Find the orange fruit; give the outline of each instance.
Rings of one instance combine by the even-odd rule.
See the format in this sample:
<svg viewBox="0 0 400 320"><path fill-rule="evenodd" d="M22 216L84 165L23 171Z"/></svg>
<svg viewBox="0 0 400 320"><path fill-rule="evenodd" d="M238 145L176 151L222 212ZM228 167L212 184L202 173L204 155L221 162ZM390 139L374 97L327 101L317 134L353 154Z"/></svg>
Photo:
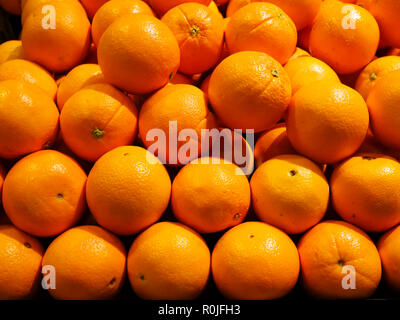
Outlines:
<svg viewBox="0 0 400 320"><path fill-rule="evenodd" d="M58 76L55 76L55 79L57 87L59 88L59 87L61 83L66 77L66 75L62 74ZM58 89L57 92L58 94Z"/></svg>
<svg viewBox="0 0 400 320"><path fill-rule="evenodd" d="M113 0L105 3L96 13L93 19L92 24L92 36L94 44L97 46L99 42L102 35L109 26L120 17L126 14L130 13L134 14L137 13L146 14L154 16L152 9L144 2L140 0Z"/></svg>
<svg viewBox="0 0 400 320"><path fill-rule="evenodd" d="M356 83L359 76L362 70L362 69L355 72L348 74L344 74L338 75L340 80L342 83L343 84L352 88L355 89Z"/></svg>
<svg viewBox="0 0 400 320"><path fill-rule="evenodd" d="M310 51L309 48L310 35L312 27L312 25L303 29L298 32L298 46L305 50L309 52Z"/></svg>
<svg viewBox="0 0 400 320"><path fill-rule="evenodd" d="M10 40L0 44L0 64L1 64L9 60L16 59L24 59L25 56L23 52L22 46L22 42L19 40Z"/></svg>
<svg viewBox="0 0 400 320"><path fill-rule="evenodd" d="M42 6L36 7L28 17L24 23L21 36L22 44L24 52L27 58L42 65L50 71L57 72L63 72L72 68L81 62L85 57L88 52L90 44L90 23L87 17L81 9L77 6L68 1L52 1L48 3L51 4L56 12L55 25L55 29L43 28L43 21ZM48 27L52 27L49 23Z"/></svg>
<svg viewBox="0 0 400 320"><path fill-rule="evenodd" d="M299 258L295 244L285 233L274 227L261 222L245 222L227 231L216 244L212 254L212 272L215 283L222 294L228 299L243 300L261 300L281 298L290 292L297 282L299 271Z"/></svg>
<svg viewBox="0 0 400 320"><path fill-rule="evenodd" d="M169 1L161 0L146 0L146 1L154 10L158 15L160 17L162 17L166 12L175 7L181 4L189 2L193 2L205 5L206 6L210 5L210 4L212 0L167 0Z"/></svg>
<svg viewBox="0 0 400 320"><path fill-rule="evenodd" d="M366 66L373 58L378 47L379 39L379 28L377 23L373 16L365 9L359 6L351 4L347 4L334 0L324 1L312 27L310 35L310 52L312 56L322 60L331 66L337 73L342 74L352 73Z"/></svg>
<svg viewBox="0 0 400 320"><path fill-rule="evenodd" d="M240 174L244 174L249 177L254 171L254 136L251 132L249 135L241 133L242 132L220 127L220 128L211 130L211 131L203 137L206 139L211 139L210 144L210 149L205 148L207 151L202 153L202 157L210 157L222 159L231 162L240 168L244 172L236 171Z"/></svg>
<svg viewBox="0 0 400 320"><path fill-rule="evenodd" d="M396 70L400 69L400 56L385 56L377 59L368 64L361 72L357 79L355 89L367 100L369 94L379 79L388 73Z"/></svg>
<svg viewBox="0 0 400 320"><path fill-rule="evenodd" d="M303 87L316 81L323 80L331 80L335 82L340 83L339 77L337 75L334 70L322 61L310 56L311 57L301 57L287 63L284 68L288 75L291 81L291 85L293 94Z"/></svg>
<svg viewBox="0 0 400 320"><path fill-rule="evenodd" d="M41 271L41 264L43 253L43 248L39 241L23 232L11 225L0 225L0 232L0 300L13 300L29 298L33 298L39 288Z"/></svg>
<svg viewBox="0 0 400 320"><path fill-rule="evenodd" d="M21 3L22 7L21 22L23 26L25 22L28 17L34 10L38 8L42 8L42 11L44 6L51 4L55 2L60 2L69 3L67 4L73 6L78 10L85 16L87 15L85 10L82 6L79 0L22 0ZM42 18L46 15L42 14Z"/></svg>
<svg viewBox="0 0 400 320"><path fill-rule="evenodd" d="M387 156L375 154L359 154L345 161L336 168L333 173L331 179L332 200L337 213L345 220L358 226L367 231L376 232L386 231L400 222L400 192L397 187L400 180L400 163L393 158Z"/></svg>
<svg viewBox="0 0 400 320"><path fill-rule="evenodd" d="M89 51L84 61L85 64L98 64L97 55L97 48L93 42L92 42L90 46Z"/></svg>
<svg viewBox="0 0 400 320"><path fill-rule="evenodd" d="M102 156L95 164L89 174L86 191L88 206L99 225L119 235L127 235L136 233L156 222L162 215L168 206L171 190L171 182L168 174L161 162L145 149L135 146L125 146L116 148Z"/></svg>
<svg viewBox="0 0 400 320"><path fill-rule="evenodd" d="M130 98L110 85L106 84L96 84L85 87L77 92L70 98L66 102L60 116L60 127L63 138L70 149L81 158L90 161L95 161L105 153L119 146L130 145L136 137L137 133L137 119L138 113L137 108Z"/></svg>
<svg viewBox="0 0 400 320"><path fill-rule="evenodd" d="M56 96L57 90L57 86L55 81L51 75L44 69L40 66L32 62L26 60L18 59L13 59L0 64L0 81L7 80L20 80L25 81L38 86L40 88L54 100Z"/></svg>
<svg viewBox="0 0 400 320"><path fill-rule="evenodd" d="M303 284L307 292L313 296L324 299L361 299L370 297L378 286L381 278L381 261L377 250L374 244L366 233L350 224L340 221L326 221L319 224L305 234L301 239L298 245L298 249L300 257ZM352 275L350 271L354 271L355 281L355 288L347 288L351 281L346 278Z"/></svg>
<svg viewBox="0 0 400 320"><path fill-rule="evenodd" d="M278 6L292 19L296 26L297 30L301 30L308 26L312 25L313 22L320 8L322 1L320 0L270 0L268 1Z"/></svg>
<svg viewBox="0 0 400 320"><path fill-rule="evenodd" d="M28 1L29 0L21 0L21 8L23 9Z"/></svg>
<svg viewBox="0 0 400 320"><path fill-rule="evenodd" d="M78 0L81 2L87 13L92 20L98 10L106 3L110 0Z"/></svg>
<svg viewBox="0 0 400 320"><path fill-rule="evenodd" d="M163 17L161 21L167 25L173 32L178 42L180 48L181 60L179 71L185 74L193 74L205 72L217 64L221 55L224 42L224 34L223 19L221 15L216 13L211 9L201 4L195 3L184 3L169 10Z"/></svg>
<svg viewBox="0 0 400 320"><path fill-rule="evenodd" d="M211 129L216 127L216 122L213 113L209 111L205 94L198 88L192 85L179 84L167 86L160 90L148 99L141 108L139 116L139 134L145 146L154 153L165 163L172 165L183 165L198 157L201 151L201 129ZM186 135L184 130L193 129L197 136ZM174 130L172 126L176 126L176 134L180 135L179 140L173 134ZM164 135L166 139L157 136L160 133ZM154 135L158 137L156 143Z"/></svg>
<svg viewBox="0 0 400 320"><path fill-rule="evenodd" d="M390 155L390 151L377 140L373 133L371 129L369 129L366 137L363 143L359 149L357 150L356 154L361 153L373 153Z"/></svg>
<svg viewBox="0 0 400 320"><path fill-rule="evenodd" d="M319 163L324 163L328 164L335 163L353 154L361 145L367 133L369 122L369 118L368 109L364 100L358 92L336 81L328 80L322 80L310 84L300 89L294 96L289 107L287 126L288 137L293 147L300 153Z"/></svg>
<svg viewBox="0 0 400 320"><path fill-rule="evenodd" d="M400 3L396 0L369 0L365 5L364 3L366 9L374 16L377 21L379 25L380 30L382 39L388 46L396 47L400 47L400 36L397 31L400 27ZM362 3L366 2L358 0Z"/></svg>
<svg viewBox="0 0 400 320"><path fill-rule="evenodd" d="M195 160L184 167L175 178L172 185L172 194L171 199L172 209L177 219L187 225L202 233L209 233L218 232L241 223L246 216L250 206L250 188L248 180L239 167L227 161L215 158L201 158Z"/></svg>
<svg viewBox="0 0 400 320"><path fill-rule="evenodd" d="M280 7L293 21L295 23L297 30L301 30L308 26L312 24L317 14L321 4L323 0L269 0L270 3ZM252 2L261 2L261 0L231 0L228 5L227 10L227 17L231 16L241 8Z"/></svg>
<svg viewBox="0 0 400 320"><path fill-rule="evenodd" d="M174 78L170 79L169 84L186 84L190 85L193 84L192 80L188 77L187 76L180 73L176 73L173 77Z"/></svg>
<svg viewBox="0 0 400 320"><path fill-rule="evenodd" d="M64 79L60 85L57 94L57 104L60 110L62 110L63 106L68 99L75 93L80 90L89 85L105 82L104 77L99 66L96 64L83 64L76 67L69 72Z"/></svg>
<svg viewBox="0 0 400 320"><path fill-rule="evenodd" d="M372 129L379 141L391 148L400 150L400 115L398 106L400 102L399 82L400 80L400 70L396 70L385 75L378 81L370 92L367 101L367 103L371 117Z"/></svg>
<svg viewBox="0 0 400 320"><path fill-rule="evenodd" d="M290 101L291 93L290 80L286 72L278 62L266 54L261 52L246 51L234 54L228 57L219 64L213 72L210 80L208 93L210 101L216 114L224 124L233 129L253 129L257 132L269 129L279 121L283 115Z"/></svg>
<svg viewBox="0 0 400 320"><path fill-rule="evenodd" d="M297 153L291 145L288 138L287 133L286 125L283 123L277 125L270 130L265 132L260 136L255 145L254 150L254 155L257 168L263 163L268 160L274 157L285 154L295 154Z"/></svg>
<svg viewBox="0 0 400 320"><path fill-rule="evenodd" d="M1 203L1 198L3 185L6 174L6 173L5 169L1 163L0 164L0 205Z"/></svg>
<svg viewBox="0 0 400 320"><path fill-rule="evenodd" d="M0 0L0 5L3 9L9 13L16 15L20 15L21 13L21 1L19 0Z"/></svg>
<svg viewBox="0 0 400 320"><path fill-rule="evenodd" d="M227 6L226 17L232 17L236 12L237 11L248 4L249 4L253 1L251 0L230 0Z"/></svg>
<svg viewBox="0 0 400 320"><path fill-rule="evenodd" d="M54 267L56 271L56 289L49 289L49 293L56 299L71 300L100 300L109 299L115 296L120 290L124 283L126 271L126 251L123 244L116 236L97 226L80 226L68 230L59 236L50 244L45 253L43 259L43 266L50 265Z"/></svg>
<svg viewBox="0 0 400 320"><path fill-rule="evenodd" d="M87 178L82 168L70 157L54 150L44 150L29 155L17 162L8 173L3 185L3 203L5 211L14 225L20 229L35 236L48 237L59 234L74 225L81 217L85 208L85 186Z"/></svg>
<svg viewBox="0 0 400 320"><path fill-rule="evenodd" d="M204 289L208 281L210 270L210 252L204 240L196 232L181 224L170 222L160 222L150 227L137 237L133 243L128 253L127 266L129 278L132 287L136 294L143 299L162 300L185 300L194 299L198 297Z"/></svg>
<svg viewBox="0 0 400 320"><path fill-rule="evenodd" d="M310 54L306 51L300 48L301 47L296 47L296 49L292 56L289 58L288 62L295 59L302 57L310 57Z"/></svg>
<svg viewBox="0 0 400 320"><path fill-rule="evenodd" d="M400 288L400 256L398 250L400 243L400 226L397 226L386 233L381 237L377 245L381 260L382 264L383 271L383 275L385 279L387 284L392 288L399 292Z"/></svg>
<svg viewBox="0 0 400 320"><path fill-rule="evenodd" d="M211 74L207 76L202 82L200 88L204 93L208 98L208 93L209 83L211 78Z"/></svg>
<svg viewBox="0 0 400 320"><path fill-rule="evenodd" d="M262 2L255 2L247 5L236 12L231 18L227 25L225 34L227 46L231 54L241 51L260 51L268 54L282 64L286 63L296 50L297 34L296 27L291 19L280 8L273 4Z"/></svg>
<svg viewBox="0 0 400 320"><path fill-rule="evenodd" d="M140 14L127 14L116 20L104 33L98 45L98 61L106 80L120 88L132 93L145 94L160 88L166 84L174 75L178 69L180 61L180 55L178 43L170 29L163 23L156 18L148 15Z"/></svg>
<svg viewBox="0 0 400 320"><path fill-rule="evenodd" d="M39 88L29 83L19 80L8 80L0 82L0 158L15 158L41 149L48 146L56 137L58 130L58 121L59 115L58 110L52 99Z"/></svg>
<svg viewBox="0 0 400 320"><path fill-rule="evenodd" d="M318 223L324 216L328 206L329 198L329 185L324 175L318 166L314 163L306 158L296 155L280 155L265 162L256 170L251 180L252 201L254 210L260 219L265 222L277 227L290 234L302 233Z"/></svg>
<svg viewBox="0 0 400 320"><path fill-rule="evenodd" d="M215 1L211 1L209 5L208 6L209 9L213 11L213 12L217 14L221 17L224 18L220 11L219 12L218 6Z"/></svg>

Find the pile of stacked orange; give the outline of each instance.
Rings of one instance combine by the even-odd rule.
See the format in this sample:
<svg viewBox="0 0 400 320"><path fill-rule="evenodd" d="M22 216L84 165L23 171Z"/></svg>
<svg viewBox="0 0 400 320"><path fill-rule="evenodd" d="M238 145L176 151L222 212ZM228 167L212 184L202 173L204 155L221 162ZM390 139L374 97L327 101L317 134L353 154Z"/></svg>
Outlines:
<svg viewBox="0 0 400 320"><path fill-rule="evenodd" d="M305 295L327 299L372 297L381 281L395 294L400 288L400 48L400 0L272 0L268 1L234 0L0 0L0 4L8 13L21 16L21 39L0 43L0 299L35 298L43 288L55 299L110 299L117 296L128 281L137 296L144 299L197 299L212 281L223 296L230 299L276 299L288 295L297 284Z"/></svg>

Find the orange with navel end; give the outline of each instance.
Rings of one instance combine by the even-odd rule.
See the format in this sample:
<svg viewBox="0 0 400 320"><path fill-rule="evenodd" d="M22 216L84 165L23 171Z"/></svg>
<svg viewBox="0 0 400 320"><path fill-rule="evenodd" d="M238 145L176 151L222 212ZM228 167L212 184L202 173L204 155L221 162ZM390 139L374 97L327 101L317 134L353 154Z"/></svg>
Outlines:
<svg viewBox="0 0 400 320"><path fill-rule="evenodd" d="M54 267L56 271L56 289L49 289L49 293L56 299L69 300L103 300L112 298L122 289L126 275L126 251L122 242L113 234L97 226L80 226L68 230L59 236L50 244L45 253L43 259L43 266L50 265Z"/></svg>
<svg viewBox="0 0 400 320"><path fill-rule="evenodd" d="M54 21L50 20L46 22L46 28L43 27L43 21L42 6L36 7L28 17L24 23L21 36L23 49L27 59L38 63L43 66L48 70L54 72L64 72L78 65L85 57L88 52L90 44L90 23L83 10L68 1L52 1L47 4L52 5L56 13Z"/></svg>
<svg viewBox="0 0 400 320"><path fill-rule="evenodd" d="M400 150L400 114L399 110L400 96L399 86L400 76L400 70L396 70L385 75L378 81L370 92L367 101L371 119L372 129L376 137L385 145L396 150Z"/></svg>
<svg viewBox="0 0 400 320"><path fill-rule="evenodd" d="M23 52L22 46L22 42L19 40L10 40L0 44L0 64L13 59L24 59L25 56Z"/></svg>
<svg viewBox="0 0 400 320"><path fill-rule="evenodd" d="M228 299L243 300L265 300L281 298L289 293L296 284L299 273L299 257L295 244L284 232L270 225L260 222L245 222L227 231L219 240L215 246L212 255L212 271L214 282L221 293Z"/></svg>
<svg viewBox="0 0 400 320"><path fill-rule="evenodd" d="M332 202L338 214L345 220L358 226L367 231L376 232L383 232L400 223L400 192L397 187L400 182L400 165L398 161L388 156L373 154L359 154L347 160L337 167L334 171L331 178L330 184L332 192Z"/></svg>
<svg viewBox="0 0 400 320"><path fill-rule="evenodd" d="M43 149L55 140L58 130L59 112L53 100L38 87L29 83L19 80L8 80L0 82L0 157L9 159L14 158Z"/></svg>
<svg viewBox="0 0 400 320"><path fill-rule="evenodd" d="M79 0L82 4L86 11L88 16L92 19L93 19L96 13L105 3L109 2L109 0Z"/></svg>
<svg viewBox="0 0 400 320"><path fill-rule="evenodd" d="M361 72L358 77L355 85L355 89L367 100L368 96L372 89L378 81L380 79L385 75L393 71L400 69L400 56L385 56L377 59L368 64Z"/></svg>
<svg viewBox="0 0 400 320"><path fill-rule="evenodd" d="M54 100L56 96L57 90L57 86L55 81L51 75L42 67L32 62L26 60L18 59L13 59L0 64L0 81L7 80L19 80L28 82L37 86L41 89L47 94Z"/></svg>
<svg viewBox="0 0 400 320"><path fill-rule="evenodd" d="M219 158L198 158L181 169L175 178L172 185L172 194L171 199L172 209L177 219L201 233L209 233L218 232L241 223L246 216L250 206L250 188L248 180L239 167L227 161L220 159Z"/></svg>
<svg viewBox="0 0 400 320"><path fill-rule="evenodd" d="M324 216L328 206L329 198L329 186L325 177L320 168L316 164L304 157L296 155L280 155L265 162L256 170L251 180L251 187L253 208L260 219L265 222L277 227L290 234L302 233L318 223Z"/></svg>
<svg viewBox="0 0 400 320"><path fill-rule="evenodd" d="M289 58L288 62L290 62L292 60L302 57L310 57L310 54L306 51L300 48L301 47L296 47L296 49L292 56Z"/></svg>
<svg viewBox="0 0 400 320"><path fill-rule="evenodd" d="M308 85L300 89L294 96L289 107L287 126L288 137L293 147L300 153L319 163L332 164L352 155L361 145L367 133L369 125L369 118L368 109L364 100L358 92L351 88L341 84L337 81L327 80L321 80Z"/></svg>
<svg viewBox="0 0 400 320"><path fill-rule="evenodd" d="M210 5L210 4L212 0L167 0L169 1L161 0L145 0L153 9L158 15L160 18L163 17L166 12L175 7L179 5L184 3L191 2L198 3L206 6Z"/></svg>
<svg viewBox="0 0 400 320"><path fill-rule="evenodd" d="M17 162L8 173L3 186L3 203L5 211L12 222L18 228L35 236L48 237L57 235L74 225L81 217L85 208L85 188L87 177L84 171L72 158L54 150L44 150L29 155Z"/></svg>
<svg viewBox="0 0 400 320"><path fill-rule="evenodd" d="M156 18L149 15L139 14L127 14L116 20L104 33L100 40L98 47L98 61L106 80L110 83L122 89L131 93L143 94L149 93L162 87L167 84L177 71L180 63L180 52L178 44L173 33L166 25Z"/></svg>
<svg viewBox="0 0 400 320"><path fill-rule="evenodd" d="M132 288L141 299L160 300L189 300L197 298L205 288L209 277L210 269L210 252L204 240L193 230L179 223L167 222L160 222L150 227L137 237L133 243L128 253L127 266L129 278Z"/></svg>
<svg viewBox="0 0 400 320"><path fill-rule="evenodd" d="M60 116L60 125L61 133L65 142L71 150L81 158L90 161L95 161L101 156L107 152L119 146L130 145L136 137L137 133L137 121L138 113L137 108L130 98L112 86L107 84L95 84L86 87L77 92L71 97L65 103Z"/></svg>
<svg viewBox="0 0 400 320"><path fill-rule="evenodd" d="M338 74L347 74L352 73L366 66L373 58L378 47L379 39L379 28L377 23L373 16L365 9L359 6L352 4L347 4L334 0L323 2L311 30L309 43L311 55L325 62L333 68Z"/></svg>
<svg viewBox="0 0 400 320"><path fill-rule="evenodd" d="M297 153L292 146L288 138L287 133L286 125L283 123L277 125L270 130L265 132L260 136L255 145L254 150L254 154L256 166L259 167L263 163L268 160L276 156L287 154L295 154Z"/></svg>
<svg viewBox="0 0 400 320"><path fill-rule="evenodd" d="M339 77L337 75L334 70L325 63L324 62L313 57L309 56L310 57L301 57L288 62L284 67L291 81L293 95L301 88L316 81L323 80L331 80L340 83Z"/></svg>
<svg viewBox="0 0 400 320"><path fill-rule="evenodd" d="M216 65L220 58L224 43L224 32L223 19L221 15L216 13L206 6L196 3L184 3L173 8L166 13L161 20L172 30L179 44L181 56L181 61L179 71L185 74L195 74L204 72Z"/></svg>
<svg viewBox="0 0 400 320"><path fill-rule="evenodd" d="M73 94L82 89L86 86L99 83L105 83L105 79L98 64L83 64L78 66L73 69L68 73L60 84L58 89L57 96L57 104L60 110L62 110L64 104Z"/></svg>
<svg viewBox="0 0 400 320"><path fill-rule="evenodd" d="M377 245L380 256L382 262L383 272L383 276L387 284L396 291L400 291L400 255L398 251L400 244L400 226L397 226L386 233L382 236Z"/></svg>
<svg viewBox="0 0 400 320"><path fill-rule="evenodd" d="M377 250L374 244L366 233L350 224L342 221L324 221L316 226L305 234L301 239L298 245L298 249L300 257L303 285L308 293L317 298L324 299L365 299L369 297L373 294L379 283L381 278L381 261Z"/></svg>
<svg viewBox="0 0 400 320"><path fill-rule="evenodd" d="M134 146L117 147L102 156L95 164L89 174L86 191L88 206L99 225L119 235L128 235L136 233L146 228L157 221L167 208L170 199L171 187L171 181L167 171L161 162L148 151L140 147Z"/></svg>
<svg viewBox="0 0 400 320"><path fill-rule="evenodd" d="M0 225L0 232L0 300L32 299L39 289L40 284L41 264L43 253L43 248L41 244L38 240L10 225Z"/></svg>
<svg viewBox="0 0 400 320"><path fill-rule="evenodd" d="M139 118L139 135L145 146L160 158L162 162L171 165L182 165L186 164L200 155L202 145L201 136L201 130L216 128L217 124L213 113L209 111L205 94L198 88L192 85L179 84L177 85L169 85L160 90L148 99L143 105L140 111ZM185 133L189 128L192 132ZM173 132L177 132L174 138ZM159 133L163 135L159 137ZM154 137L158 137L157 141Z"/></svg>
<svg viewBox="0 0 400 320"><path fill-rule="evenodd" d="M96 13L93 19L92 24L92 36L94 44L97 46L99 42L101 37L107 28L115 21L120 17L124 15L132 13L133 14L138 13L142 14L146 14L154 16L152 9L144 2L140 0L113 0L105 3Z"/></svg>
<svg viewBox="0 0 400 320"><path fill-rule="evenodd" d="M233 129L253 129L257 132L269 129L277 123L282 117L287 108L291 98L291 91L290 80L286 72L280 64L274 59L263 52L245 51L231 55L224 60L216 67L211 76L208 93L209 98L215 112L222 122L227 126Z"/></svg>
<svg viewBox="0 0 400 320"><path fill-rule="evenodd" d="M296 50L297 34L296 27L293 22L282 9L273 4L264 2L255 2L247 5L236 12L231 18L227 25L225 35L226 43L230 53L235 53L241 51L259 51L268 54L282 64L286 63Z"/></svg>
<svg viewBox="0 0 400 320"><path fill-rule="evenodd" d="M359 3L364 3L366 9L374 16L377 21L379 25L380 30L382 39L387 46L397 47L396 48L400 47L400 36L398 31L400 28L400 2L396 0L358 0Z"/></svg>

